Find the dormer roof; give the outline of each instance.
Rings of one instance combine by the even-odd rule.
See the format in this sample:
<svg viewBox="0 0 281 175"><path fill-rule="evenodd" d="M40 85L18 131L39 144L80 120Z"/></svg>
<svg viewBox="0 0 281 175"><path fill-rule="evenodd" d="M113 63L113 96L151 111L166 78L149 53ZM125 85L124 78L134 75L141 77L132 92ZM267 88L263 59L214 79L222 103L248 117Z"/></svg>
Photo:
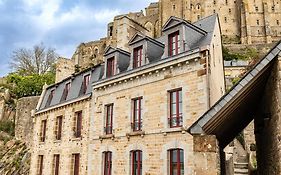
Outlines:
<svg viewBox="0 0 281 175"><path fill-rule="evenodd" d="M136 33L131 39L128 44L131 45L132 45L143 40L148 40L157 45L164 48L165 46L164 44L160 42L155 39L152 38L148 36L146 36L140 33Z"/></svg>
<svg viewBox="0 0 281 175"><path fill-rule="evenodd" d="M187 26L194 30L195 31L200 33L204 35L208 34L207 33L206 31L200 28L195 25L194 25L187 21L183 19L178 18L173 16L171 16L165 24L162 29L163 32L171 28L182 24Z"/></svg>
<svg viewBox="0 0 281 175"><path fill-rule="evenodd" d="M109 46L105 49L104 56L106 56L117 51L124 54L129 56L130 54L130 53L126 51L119 48L115 48L111 46Z"/></svg>

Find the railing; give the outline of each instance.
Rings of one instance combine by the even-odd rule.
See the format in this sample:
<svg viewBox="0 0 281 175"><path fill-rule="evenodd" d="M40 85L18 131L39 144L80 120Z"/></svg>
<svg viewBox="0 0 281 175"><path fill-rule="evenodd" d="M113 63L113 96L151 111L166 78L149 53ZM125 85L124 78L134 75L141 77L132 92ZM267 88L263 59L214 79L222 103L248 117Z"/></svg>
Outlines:
<svg viewBox="0 0 281 175"><path fill-rule="evenodd" d="M168 118L168 120L170 127L181 127L183 124L183 119L181 114L180 116L176 116Z"/></svg>

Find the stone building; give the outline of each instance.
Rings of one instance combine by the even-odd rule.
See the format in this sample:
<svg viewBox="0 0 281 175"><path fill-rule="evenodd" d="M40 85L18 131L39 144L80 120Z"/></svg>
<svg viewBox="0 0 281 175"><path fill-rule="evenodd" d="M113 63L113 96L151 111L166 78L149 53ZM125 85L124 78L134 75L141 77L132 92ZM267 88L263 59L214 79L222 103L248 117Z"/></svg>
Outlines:
<svg viewBox="0 0 281 175"><path fill-rule="evenodd" d="M206 112L187 130L195 137L199 135L202 137L206 136L210 137L212 136L216 138L219 144L219 149L221 150L232 141L235 136L240 132L254 119L257 155L257 164L258 174L270 174L274 175L281 174L281 153L280 149L281 143L281 132L280 123L281 119L280 108L280 85L281 81L280 77L281 65L281 42L280 42L262 59L245 75L241 79L237 84L214 105ZM222 168L225 160L221 159Z"/></svg>
<svg viewBox="0 0 281 175"><path fill-rule="evenodd" d="M140 174L153 175L165 174L174 175L210 174L214 175L220 172L216 137L199 137L194 138L186 132L189 126L225 93L221 38L218 16L213 15L202 19L192 24L176 17L171 17L162 28L163 35L158 39L139 33L127 40L128 50L112 46L107 47L104 52L104 63L73 75L45 89L41 96L34 119L34 146L32 150L31 175L68 174L119 175Z"/></svg>
<svg viewBox="0 0 281 175"><path fill-rule="evenodd" d="M259 44L277 42L281 37L281 4L280 0L237 0L233 1L229 0L159 0L158 2L152 3L143 11L116 16L108 25L106 37L99 40L86 43L82 43L78 46L71 59L74 65L84 68L104 62L103 55L106 47L110 45L111 46L120 48L129 52L129 49L127 41L131 38L138 32L142 33L153 38L159 38L162 34L162 28L167 21L171 16L175 16L191 22L194 22L200 19L215 13L219 14L222 35L224 44L225 43ZM69 70L64 71L62 70L56 74L63 77ZM59 65L64 64L63 60L57 64Z"/></svg>

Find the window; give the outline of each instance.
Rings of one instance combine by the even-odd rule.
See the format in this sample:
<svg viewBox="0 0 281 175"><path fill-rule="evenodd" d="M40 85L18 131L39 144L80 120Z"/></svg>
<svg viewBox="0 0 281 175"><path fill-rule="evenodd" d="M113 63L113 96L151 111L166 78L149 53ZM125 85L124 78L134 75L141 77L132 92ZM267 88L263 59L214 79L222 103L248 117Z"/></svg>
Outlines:
<svg viewBox="0 0 281 175"><path fill-rule="evenodd" d="M257 6L255 8L256 13L257 11L258 13L258 9L259 10Z"/></svg>
<svg viewBox="0 0 281 175"><path fill-rule="evenodd" d="M62 100L60 101L65 101L67 98L70 90L71 84L70 82L69 82L65 84L65 87L63 93Z"/></svg>
<svg viewBox="0 0 281 175"><path fill-rule="evenodd" d="M136 151L131 151L131 175L142 175L142 151L140 150L134 150Z"/></svg>
<svg viewBox="0 0 281 175"><path fill-rule="evenodd" d="M168 175L184 175L184 153L182 149L171 149L173 150L169 150L169 166L170 174Z"/></svg>
<svg viewBox="0 0 281 175"><path fill-rule="evenodd" d="M115 68L114 63L114 59L115 61L114 57L107 59L107 75L106 73L107 77L110 77L114 75L115 71L113 70L115 70L114 66Z"/></svg>
<svg viewBox="0 0 281 175"><path fill-rule="evenodd" d="M42 120L41 123L41 127L40 140L41 142L45 142L46 136L47 122L47 120Z"/></svg>
<svg viewBox="0 0 281 175"><path fill-rule="evenodd" d="M278 19L277 21L276 19L276 24L279 25L280 24Z"/></svg>
<svg viewBox="0 0 281 175"><path fill-rule="evenodd" d="M113 34L113 26L110 26L109 31L109 36L111 37Z"/></svg>
<svg viewBox="0 0 281 175"><path fill-rule="evenodd" d="M134 52L133 57L133 68L136 68L141 66L142 65L142 61L143 53L142 54L143 50L143 47L141 46L136 48L135 47L133 54Z"/></svg>
<svg viewBox="0 0 281 175"><path fill-rule="evenodd" d="M256 21L257 25L261 24L259 22L259 20Z"/></svg>
<svg viewBox="0 0 281 175"><path fill-rule="evenodd" d="M274 13L275 9L275 6L272 6L272 10Z"/></svg>
<svg viewBox="0 0 281 175"><path fill-rule="evenodd" d="M104 129L106 134L112 134L113 124L112 119L113 121L113 104L108 104L110 105L106 105L105 108L106 111L105 116L105 127Z"/></svg>
<svg viewBox="0 0 281 175"><path fill-rule="evenodd" d="M43 155L39 155L38 158L38 165L37 174L39 175L43 175Z"/></svg>
<svg viewBox="0 0 281 175"><path fill-rule="evenodd" d="M182 91L181 89L177 89L177 90L170 91L170 116L169 120L170 124L170 127L181 127L182 125Z"/></svg>
<svg viewBox="0 0 281 175"><path fill-rule="evenodd" d="M232 10L229 8L229 12L230 14Z"/></svg>
<svg viewBox="0 0 281 175"><path fill-rule="evenodd" d="M227 23L227 17L224 18L225 23Z"/></svg>
<svg viewBox="0 0 281 175"><path fill-rule="evenodd" d="M59 175L59 169L60 159L60 155L59 154L55 154L54 156L53 163L53 168L54 166L53 173L55 175Z"/></svg>
<svg viewBox="0 0 281 175"><path fill-rule="evenodd" d="M53 91L52 89L50 93L46 104L45 107L49 107L53 98L55 91L55 89L53 89Z"/></svg>
<svg viewBox="0 0 281 175"><path fill-rule="evenodd" d="M82 123L82 111L79 111L75 113L74 122L74 136L77 138L81 137Z"/></svg>
<svg viewBox="0 0 281 175"><path fill-rule="evenodd" d="M62 130L62 119L63 117L62 116L58 116L56 119L55 132L56 140L61 140Z"/></svg>
<svg viewBox="0 0 281 175"><path fill-rule="evenodd" d="M103 152L104 159L103 163L104 161L104 169L103 167L104 171L104 175L111 175L112 163L112 152L108 151L107 152Z"/></svg>
<svg viewBox="0 0 281 175"><path fill-rule="evenodd" d="M72 154L72 169L73 173L71 174L75 175L79 175L80 160L80 154L78 153L74 154Z"/></svg>
<svg viewBox="0 0 281 175"><path fill-rule="evenodd" d="M82 94L85 94L87 90L90 80L90 75L88 74L89 75L85 75L83 79L82 88Z"/></svg>
<svg viewBox="0 0 281 175"><path fill-rule="evenodd" d="M213 3L215 6L216 4L216 0L214 0Z"/></svg>
<svg viewBox="0 0 281 175"><path fill-rule="evenodd" d="M228 0L225 0L225 4L227 5L228 4Z"/></svg>
<svg viewBox="0 0 281 175"><path fill-rule="evenodd" d="M133 131L141 131L142 129L142 97L140 97L132 100L133 104L133 118L132 127Z"/></svg>
<svg viewBox="0 0 281 175"><path fill-rule="evenodd" d="M168 55L170 56L177 55L179 52L179 31L173 33L169 35L168 36L168 49L169 47L168 52L169 52Z"/></svg>
<svg viewBox="0 0 281 175"><path fill-rule="evenodd" d="M174 6L173 4L173 10L177 9L176 8L175 4Z"/></svg>

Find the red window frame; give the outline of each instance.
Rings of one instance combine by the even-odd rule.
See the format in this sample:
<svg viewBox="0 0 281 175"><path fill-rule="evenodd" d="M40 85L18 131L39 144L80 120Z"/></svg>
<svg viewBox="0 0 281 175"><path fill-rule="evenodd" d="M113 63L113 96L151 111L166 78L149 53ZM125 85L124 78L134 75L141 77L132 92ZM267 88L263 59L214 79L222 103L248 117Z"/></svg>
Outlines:
<svg viewBox="0 0 281 175"><path fill-rule="evenodd" d="M142 66L143 49L143 46L138 46L140 47L135 48L133 52L133 68L136 68Z"/></svg>
<svg viewBox="0 0 281 175"><path fill-rule="evenodd" d="M39 155L38 158L38 167L39 165L38 170L38 175L43 175L43 162L44 156L43 155Z"/></svg>
<svg viewBox="0 0 281 175"><path fill-rule="evenodd" d="M177 89L169 92L170 94L170 113L169 120L170 126L171 128L176 127L181 127L183 122L182 115L182 89Z"/></svg>
<svg viewBox="0 0 281 175"><path fill-rule="evenodd" d="M87 90L90 80L90 74L86 75L85 75L83 79L83 94L85 94Z"/></svg>
<svg viewBox="0 0 281 175"><path fill-rule="evenodd" d="M177 31L168 35L168 56L170 56L177 55L179 52L179 31Z"/></svg>
<svg viewBox="0 0 281 175"><path fill-rule="evenodd" d="M62 116L58 116L57 119L57 129L56 138L57 140L61 140L62 130L62 119L63 117Z"/></svg>
<svg viewBox="0 0 281 175"><path fill-rule="evenodd" d="M170 174L168 175L184 175L184 153L183 149L173 149L169 150L169 168L170 172L169 172Z"/></svg>
<svg viewBox="0 0 281 175"><path fill-rule="evenodd" d="M77 138L81 137L82 125L82 111L78 111L75 113L76 117L76 126L75 137Z"/></svg>
<svg viewBox="0 0 281 175"><path fill-rule="evenodd" d="M47 120L42 120L41 123L41 142L45 142L46 138L46 134L47 124Z"/></svg>
<svg viewBox="0 0 281 175"><path fill-rule="evenodd" d="M46 105L46 107L50 106L52 100L55 92L55 89L52 89L49 95Z"/></svg>
<svg viewBox="0 0 281 175"><path fill-rule="evenodd" d="M112 152L108 151L106 152L104 152L104 175L111 175L112 167Z"/></svg>
<svg viewBox="0 0 281 175"><path fill-rule="evenodd" d="M113 57L109 58L107 60L107 75L106 73L107 77L110 77L114 75L115 71L115 66L114 61L115 63L115 58Z"/></svg>
<svg viewBox="0 0 281 175"><path fill-rule="evenodd" d="M113 126L113 104L109 104L105 106L106 111L105 120L105 124L104 131L105 129L105 134L112 134Z"/></svg>
<svg viewBox="0 0 281 175"><path fill-rule="evenodd" d="M65 84L65 86L63 94L63 100L64 102L67 98L70 90L71 84L70 82L69 82Z"/></svg>
<svg viewBox="0 0 281 175"><path fill-rule="evenodd" d="M54 157L54 175L59 175L59 169L60 159L60 155L59 154L55 154Z"/></svg>
<svg viewBox="0 0 281 175"><path fill-rule="evenodd" d="M142 151L140 150L133 150L135 151L131 151L131 175L141 175L142 173Z"/></svg>
<svg viewBox="0 0 281 175"><path fill-rule="evenodd" d="M80 154L78 153L76 154L72 154L73 158L73 162L74 160L73 165L73 175L79 175L80 161Z"/></svg>
<svg viewBox="0 0 281 175"><path fill-rule="evenodd" d="M137 97L139 98L136 98L132 100L133 102L133 118L132 127L133 131L141 131L142 129L142 97Z"/></svg>

